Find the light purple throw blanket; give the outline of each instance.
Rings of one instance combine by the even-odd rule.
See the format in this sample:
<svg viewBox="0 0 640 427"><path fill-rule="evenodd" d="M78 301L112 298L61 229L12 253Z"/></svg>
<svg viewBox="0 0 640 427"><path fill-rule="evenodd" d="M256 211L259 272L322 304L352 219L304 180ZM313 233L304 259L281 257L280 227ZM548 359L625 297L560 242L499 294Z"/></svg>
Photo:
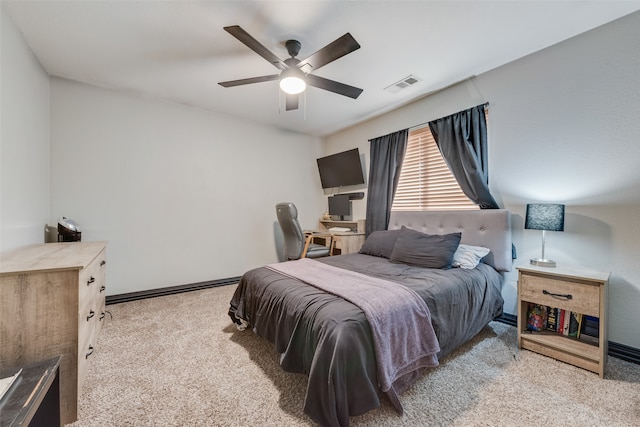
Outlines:
<svg viewBox="0 0 640 427"><path fill-rule="evenodd" d="M340 297L359 307L366 315L372 333L377 366L377 374L379 385L389 398L398 412L402 413L403 409L398 396L410 386L424 369L438 365L438 360L436 356L440 349L431 321L430 312L424 300L413 290L400 284L331 266L308 258L304 258L299 260L267 265L269 269L304 282L315 287Z"/></svg>

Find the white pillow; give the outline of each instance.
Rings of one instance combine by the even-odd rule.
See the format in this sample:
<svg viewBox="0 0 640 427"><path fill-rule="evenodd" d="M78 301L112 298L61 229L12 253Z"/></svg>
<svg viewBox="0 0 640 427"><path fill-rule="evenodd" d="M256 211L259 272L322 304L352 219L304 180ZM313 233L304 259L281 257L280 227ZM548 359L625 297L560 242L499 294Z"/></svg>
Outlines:
<svg viewBox="0 0 640 427"><path fill-rule="evenodd" d="M460 244L454 254L452 266L467 269L472 269L476 267L482 258L490 252L490 249L483 247Z"/></svg>

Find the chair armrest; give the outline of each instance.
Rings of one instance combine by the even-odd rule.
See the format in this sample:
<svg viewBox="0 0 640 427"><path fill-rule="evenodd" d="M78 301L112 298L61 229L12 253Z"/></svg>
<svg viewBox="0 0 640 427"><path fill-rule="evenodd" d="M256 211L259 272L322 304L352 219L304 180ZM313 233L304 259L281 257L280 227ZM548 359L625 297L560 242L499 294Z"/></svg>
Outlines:
<svg viewBox="0 0 640 427"><path fill-rule="evenodd" d="M315 237L323 237L332 238L333 236L333 234L329 232L319 231L312 231L308 230L303 232L305 235L309 235Z"/></svg>
<svg viewBox="0 0 640 427"><path fill-rule="evenodd" d="M327 246L332 249L333 245L333 236L331 233L310 231L304 231L305 237L305 244L300 258L305 258L309 247L313 239L318 238L324 238L326 244L328 238L328 242ZM332 250L330 249L330 255Z"/></svg>

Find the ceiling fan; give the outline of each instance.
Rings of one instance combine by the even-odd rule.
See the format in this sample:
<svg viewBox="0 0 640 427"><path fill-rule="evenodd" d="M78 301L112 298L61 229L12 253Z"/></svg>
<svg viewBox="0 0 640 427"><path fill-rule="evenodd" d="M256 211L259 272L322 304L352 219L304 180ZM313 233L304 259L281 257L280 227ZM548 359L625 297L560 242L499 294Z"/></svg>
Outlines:
<svg viewBox="0 0 640 427"><path fill-rule="evenodd" d="M286 111L298 109L299 94L304 91L307 85L316 87L355 99L362 93L363 89L358 88L311 74L314 71L329 63L334 61L360 48L356 40L348 32L342 36L305 59L301 60L296 59L302 44L296 40L287 40L285 45L291 58L283 60L279 58L239 26L223 27L229 33L281 71L280 75L276 74L230 81L218 82L222 87L229 87L276 80L280 80L280 87L286 94Z"/></svg>

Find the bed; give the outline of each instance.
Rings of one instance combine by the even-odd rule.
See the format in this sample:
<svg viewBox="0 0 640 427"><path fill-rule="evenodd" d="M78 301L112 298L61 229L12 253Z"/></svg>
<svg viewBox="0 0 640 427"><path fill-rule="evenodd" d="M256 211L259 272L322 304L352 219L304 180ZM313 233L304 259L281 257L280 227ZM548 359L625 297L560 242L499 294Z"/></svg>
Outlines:
<svg viewBox="0 0 640 427"><path fill-rule="evenodd" d="M431 366L473 337L489 322L502 313L503 300L501 294L503 273L512 269L511 217L509 210L496 210L432 212L392 212L389 230L370 234L360 252L311 260L292 261L253 269L243 275L230 303L229 315L241 331L246 328L273 343L280 356L280 364L285 371L307 374L309 378L303 412L322 426L348 426L349 418L379 407L386 395L400 414L403 408L399 396ZM430 354L420 353L420 360L411 353L411 369L390 370L395 377L387 378L386 358L406 353L414 348ZM380 294L386 306L375 310L394 312L380 314L383 320L370 313L366 303ZM398 343L396 336L408 336L409 344ZM414 322L419 332L406 332ZM439 265L448 255L449 259L444 267ZM381 335L380 328L387 331L391 335ZM372 287L370 292L364 291L369 282ZM425 315L429 322L428 329L424 324ZM427 314L421 313L422 306L426 306ZM455 256L449 256L454 245ZM404 316L400 321L392 316Z"/></svg>

